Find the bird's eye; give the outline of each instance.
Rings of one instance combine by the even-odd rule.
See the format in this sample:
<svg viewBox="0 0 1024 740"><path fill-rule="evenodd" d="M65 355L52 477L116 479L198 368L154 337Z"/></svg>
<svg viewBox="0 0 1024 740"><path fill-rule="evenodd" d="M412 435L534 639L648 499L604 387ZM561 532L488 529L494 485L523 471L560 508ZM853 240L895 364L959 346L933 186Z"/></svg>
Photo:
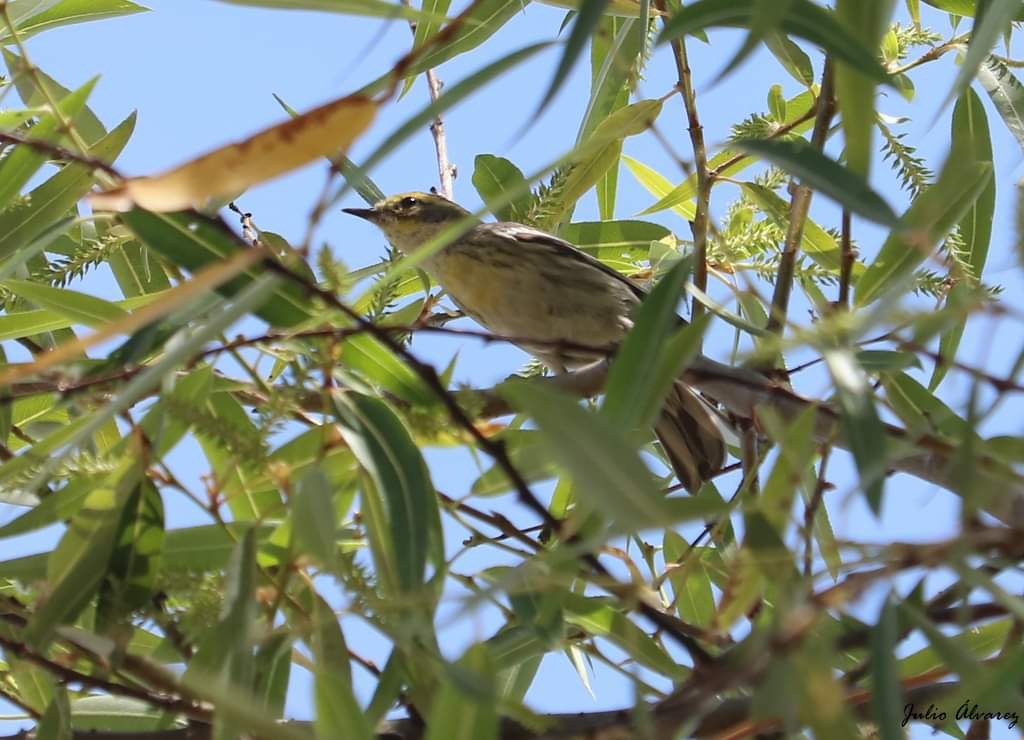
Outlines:
<svg viewBox="0 0 1024 740"><path fill-rule="evenodd" d="M400 202L400 208L407 210L412 208L418 204L418 199L414 197L404 197Z"/></svg>

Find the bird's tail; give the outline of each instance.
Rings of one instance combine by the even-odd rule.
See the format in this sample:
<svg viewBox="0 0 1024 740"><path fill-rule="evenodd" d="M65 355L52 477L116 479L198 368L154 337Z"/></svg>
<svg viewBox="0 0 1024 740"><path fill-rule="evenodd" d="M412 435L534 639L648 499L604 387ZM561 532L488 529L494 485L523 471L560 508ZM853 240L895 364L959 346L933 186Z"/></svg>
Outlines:
<svg viewBox="0 0 1024 740"><path fill-rule="evenodd" d="M721 430L711 418L715 412L686 385L681 381L676 381L667 398L655 427L655 432L681 483L692 493L696 493L703 482L720 469L724 465L726 449Z"/></svg>

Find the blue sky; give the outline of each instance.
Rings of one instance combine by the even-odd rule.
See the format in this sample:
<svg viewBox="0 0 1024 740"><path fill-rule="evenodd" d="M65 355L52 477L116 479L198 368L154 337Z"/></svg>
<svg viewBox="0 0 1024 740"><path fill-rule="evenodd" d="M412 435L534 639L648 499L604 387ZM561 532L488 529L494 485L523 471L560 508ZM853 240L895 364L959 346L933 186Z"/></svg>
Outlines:
<svg viewBox="0 0 1024 740"><path fill-rule="evenodd" d="M150 0L151 13L47 32L28 41L32 58L44 70L70 88L99 73L101 80L89 104L109 127L137 108L139 125L117 166L128 174L149 174L282 119L274 93L301 110L358 88L387 69L406 51L411 37L407 25L326 13L255 9L208 0ZM451 157L458 168L455 198L471 209L480 205L470 180L475 154L505 155L528 173L572 146L587 97L590 76L582 63L540 120L530 121L561 49L553 49L518 68L445 116ZM715 87L710 85L742 37L734 33L718 33L710 46L689 41L701 116L712 152L726 139L730 125L754 110L765 111L769 86L780 81L788 97L801 91L770 56L760 54ZM954 496L904 476L890 478L884 516L877 522L842 482L829 507L838 536L865 541L940 539L955 532L958 507ZM1021 151L985 99L996 157L998 203L986 281L1006 285L1005 301L1020 310L1022 282L1012 250L1014 182L1020 174ZM954 63L951 55L914 73L919 96L912 105L890 92L878 106L885 114L915 117L905 128L933 169L940 167L948 142L950 106L940 111ZM324 168L318 164L247 193L238 201L265 228L299 241L324 179ZM528 700L537 710L580 711L631 702L629 682L604 670L592 678L596 700L588 694L563 655L549 655ZM451 84L506 53L535 42L554 39L565 11L532 3L481 49L444 65L438 74ZM413 345L423 356L444 364L459 350L458 380L486 386L514 372L526 357L513 348L434 339ZM437 179L431 134L424 127L371 175L386 192L428 189ZM373 262L385 252L382 238L368 225L336 212L329 215L316 235L353 269ZM1006 370L1020 337L1017 321L984 319L971 326L963 343L964 356L997 374ZM427 101L426 85L421 78L405 98L384 108L378 121L350 154L357 161ZM478 473L466 455L434 450L429 456L436 486L450 495L461 495ZM488 636L496 625L492 613L466 614L459 615L444 631L452 656L470 641ZM653 136L629 139L624 150L677 182L683 175ZM670 90L676 79L670 56L660 48L647 68L639 96L658 97ZM690 155L681 101L669 99L657 124L681 155ZM655 200L622 169L616 217L631 217ZM889 170L876 161L873 184L899 212L908 202ZM345 622L348 637L377 660L387 657L379 640L360 624ZM1021 433L1021 421L1011 402L986 427L987 433ZM942 394L956 409L971 386L955 373L947 380ZM203 521L184 501L169 502L169 520L178 525ZM866 255L874 252L882 236L878 230L858 222L854 231ZM838 224L837 210L818 196L812 214L828 226ZM811 373L799 380L801 391L818 396L828 388L824 377ZM4 553L39 550L47 545L38 539L5 541ZM308 716L308 703L301 679L289 707L294 716ZM197 476L191 452L183 448L171 459L185 475ZM652 217L688 239L690 229L678 217L662 213ZM829 470L836 481L854 481L848 462L834 458ZM85 283L101 295L113 296L111 282L99 273ZM719 216L735 191L722 186L713 206ZM576 212L577 221L597 217L589 197ZM726 352L730 335L723 333L712 342L712 351ZM945 18L924 12L939 32L949 32ZM805 303L797 303L791 315L806 322ZM463 533L452 530L449 545L455 548ZM842 143L837 136L828 147L836 155ZM515 508L503 499L494 499L493 506Z"/></svg>

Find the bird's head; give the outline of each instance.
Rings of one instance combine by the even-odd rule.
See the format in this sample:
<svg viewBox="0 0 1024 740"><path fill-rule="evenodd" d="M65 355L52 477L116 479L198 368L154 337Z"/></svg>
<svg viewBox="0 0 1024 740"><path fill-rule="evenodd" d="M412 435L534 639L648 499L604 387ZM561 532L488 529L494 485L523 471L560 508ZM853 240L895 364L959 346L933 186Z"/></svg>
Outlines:
<svg viewBox="0 0 1024 740"><path fill-rule="evenodd" d="M403 252L410 253L440 233L453 223L472 215L466 209L439 195L420 192L413 192L391 196L379 201L370 208L344 208L344 212L363 218L378 226L393 245Z"/></svg>

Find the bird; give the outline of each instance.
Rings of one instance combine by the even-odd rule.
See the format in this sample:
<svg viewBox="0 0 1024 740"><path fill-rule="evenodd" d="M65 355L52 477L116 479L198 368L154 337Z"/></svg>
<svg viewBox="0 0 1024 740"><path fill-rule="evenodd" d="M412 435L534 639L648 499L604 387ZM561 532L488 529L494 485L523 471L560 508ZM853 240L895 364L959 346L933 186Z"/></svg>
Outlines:
<svg viewBox="0 0 1024 740"><path fill-rule="evenodd" d="M411 192L383 198L368 208L345 208L341 210L375 224L398 251L409 255L454 224L463 222L466 231L420 264L464 313L490 332L515 339L514 343L557 373L579 370L608 356L590 349L618 346L633 325L634 314L647 292L633 281L563 239L530 226L513 222L485 222L473 219L469 211L437 193ZM724 465L726 448L715 408L679 378L672 386L653 429L680 483L692 493Z"/></svg>

